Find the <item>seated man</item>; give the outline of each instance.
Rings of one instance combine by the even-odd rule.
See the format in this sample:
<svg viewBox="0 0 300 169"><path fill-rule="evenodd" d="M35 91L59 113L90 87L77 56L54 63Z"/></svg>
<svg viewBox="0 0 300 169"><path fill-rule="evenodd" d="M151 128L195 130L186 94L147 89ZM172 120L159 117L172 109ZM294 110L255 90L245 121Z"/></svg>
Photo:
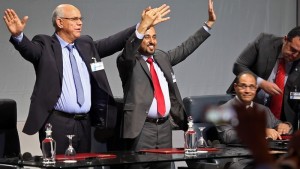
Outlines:
<svg viewBox="0 0 300 169"><path fill-rule="evenodd" d="M234 84L234 88L236 93L236 97L230 100L221 107L226 108L232 108L238 113L244 113L236 110L238 106L243 106L250 108L255 109L260 112L264 112L266 116L267 122L266 129L266 137L274 140L281 139L281 134L288 134L292 132L292 127L290 123L284 123L277 119L275 117L271 112L269 108L260 104L252 102L256 94L257 86L256 77L251 71L246 71L241 73L237 76L237 80ZM241 142L237 136L237 133L233 126L229 124L222 125L217 125L217 129L222 142L228 144L237 143Z"/></svg>
<svg viewBox="0 0 300 169"><path fill-rule="evenodd" d="M230 100L220 107L233 109L236 113L238 117L242 114L249 112L257 112L260 116L265 117L266 123L261 129L265 128L266 134L265 136L274 140L281 139L281 134L287 134L292 132L292 125L288 123L284 123L277 119L275 117L271 112L270 109L263 105L252 102L256 94L257 86L256 78L254 74L250 71L241 72L237 77L236 83L234 83L234 88L236 93L236 97ZM227 144L240 143L240 140L236 131L235 126L228 124L223 124L221 125L217 125L217 129L220 138L222 142ZM236 168L253 168L253 160L251 159L240 158L235 162L231 163L229 169ZM253 130L249 129L253 132L257 130ZM256 125L253 120L253 125Z"/></svg>
<svg viewBox="0 0 300 169"><path fill-rule="evenodd" d="M239 123L236 127L236 130L241 141L245 145L249 148L252 153L254 162L255 162L256 168L273 169L293 169L300 168L300 143L299 145L300 139L300 130L296 131L293 135L289 143L287 154L281 156L278 160L274 161L272 155L268 153L269 149L266 140L265 141L266 133L262 130L266 125L266 117L262 112L249 110L244 107L239 107L237 112L244 112L237 115ZM253 125L253 121L255 121L255 125ZM251 132L255 130L257 132Z"/></svg>

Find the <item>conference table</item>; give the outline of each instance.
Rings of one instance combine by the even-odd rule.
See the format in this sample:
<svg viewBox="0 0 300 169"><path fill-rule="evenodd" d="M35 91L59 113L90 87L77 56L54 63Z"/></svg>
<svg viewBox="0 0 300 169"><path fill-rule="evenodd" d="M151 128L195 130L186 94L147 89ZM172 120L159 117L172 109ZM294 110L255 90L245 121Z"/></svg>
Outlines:
<svg viewBox="0 0 300 169"><path fill-rule="evenodd" d="M42 157L38 156L29 159L23 160L20 158L10 158L0 159L0 165L11 165L19 167L26 167L49 168L84 168L89 167L112 166L116 166L137 164L146 163L166 162L187 161L194 161L214 159L238 158L251 157L251 153L244 147L234 146L228 146L221 148L206 148L198 149L197 154L192 156L185 156L183 148L157 149L144 150L139 152L118 151L116 152L94 153L80 153L76 155L77 162L73 163L70 163L70 160L65 159L64 155L57 155L57 159L55 164L48 165L42 163ZM274 154L284 153L284 151L278 151Z"/></svg>

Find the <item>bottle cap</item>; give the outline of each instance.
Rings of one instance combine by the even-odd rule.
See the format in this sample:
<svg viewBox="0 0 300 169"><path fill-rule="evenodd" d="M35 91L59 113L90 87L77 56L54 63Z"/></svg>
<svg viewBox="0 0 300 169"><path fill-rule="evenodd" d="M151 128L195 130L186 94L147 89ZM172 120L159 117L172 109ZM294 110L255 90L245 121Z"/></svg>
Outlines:
<svg viewBox="0 0 300 169"><path fill-rule="evenodd" d="M193 127L193 121L192 116L189 116L188 119L188 125L190 128Z"/></svg>
<svg viewBox="0 0 300 169"><path fill-rule="evenodd" d="M49 123L48 122L45 126L46 132L45 130L46 134L51 134L52 132L52 125Z"/></svg>

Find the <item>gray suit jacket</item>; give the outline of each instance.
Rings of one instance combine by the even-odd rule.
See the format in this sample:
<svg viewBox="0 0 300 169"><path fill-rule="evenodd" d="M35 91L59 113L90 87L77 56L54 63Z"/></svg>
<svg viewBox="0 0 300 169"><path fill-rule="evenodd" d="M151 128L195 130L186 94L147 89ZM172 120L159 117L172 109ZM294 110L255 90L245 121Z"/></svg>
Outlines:
<svg viewBox="0 0 300 169"><path fill-rule="evenodd" d="M236 131L233 126L232 126L228 124L226 125L220 125L216 126L220 138L222 142L227 144L240 143L240 141L237 135ZM254 103L253 104L253 109L255 109L260 112L264 112L266 114L267 124L266 128L276 128L276 127L281 121L275 118L275 117L272 113L269 108L260 104ZM237 98L233 98L223 105L221 106L223 107L227 107L235 109L236 106L240 106L242 104ZM235 112L238 113L244 113L242 112Z"/></svg>
<svg viewBox="0 0 300 169"><path fill-rule="evenodd" d="M254 42L250 43L239 56L234 64L233 69L233 73L236 75L246 70L251 71L258 76L266 80L268 79L275 65L276 61L279 56L281 52L282 47L283 39L282 37L276 37L273 35L262 33L256 38ZM289 99L290 93L291 92L295 91L296 88L299 92L300 86L300 64L299 60L294 62L288 76L284 91L283 112L284 112L282 116L281 120L290 122L293 126L293 128L297 128L297 114L299 107L297 101ZM227 93L234 93L233 82L227 91ZM264 104L263 100L254 100L259 103Z"/></svg>
<svg viewBox="0 0 300 169"><path fill-rule="evenodd" d="M128 41L124 50L117 59L117 65L122 82L124 97L124 121L123 138L136 138L142 130L149 109L154 98L153 87L150 73L147 64L143 59L138 52L142 40L137 38L135 34L133 34ZM186 116L184 108L177 84L173 80L174 72L172 68L175 65L186 59L190 54L198 48L198 46L208 38L210 34L201 27L195 34L191 36L179 46L167 52L160 50L155 50L154 58L157 63L163 72L165 76L169 86L171 106L170 115L170 121L172 125L181 129L186 129Z"/></svg>

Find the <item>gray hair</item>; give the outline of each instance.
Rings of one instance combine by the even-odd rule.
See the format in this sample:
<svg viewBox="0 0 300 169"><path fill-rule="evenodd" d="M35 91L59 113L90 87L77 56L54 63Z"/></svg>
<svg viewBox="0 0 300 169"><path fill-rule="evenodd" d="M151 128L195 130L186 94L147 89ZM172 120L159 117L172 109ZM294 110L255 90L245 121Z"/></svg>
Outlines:
<svg viewBox="0 0 300 169"><path fill-rule="evenodd" d="M54 9L54 10L52 14L52 24L55 29L59 28L58 27L56 23L56 19L60 17L63 17L64 15L63 9L61 5L60 5L58 6Z"/></svg>

